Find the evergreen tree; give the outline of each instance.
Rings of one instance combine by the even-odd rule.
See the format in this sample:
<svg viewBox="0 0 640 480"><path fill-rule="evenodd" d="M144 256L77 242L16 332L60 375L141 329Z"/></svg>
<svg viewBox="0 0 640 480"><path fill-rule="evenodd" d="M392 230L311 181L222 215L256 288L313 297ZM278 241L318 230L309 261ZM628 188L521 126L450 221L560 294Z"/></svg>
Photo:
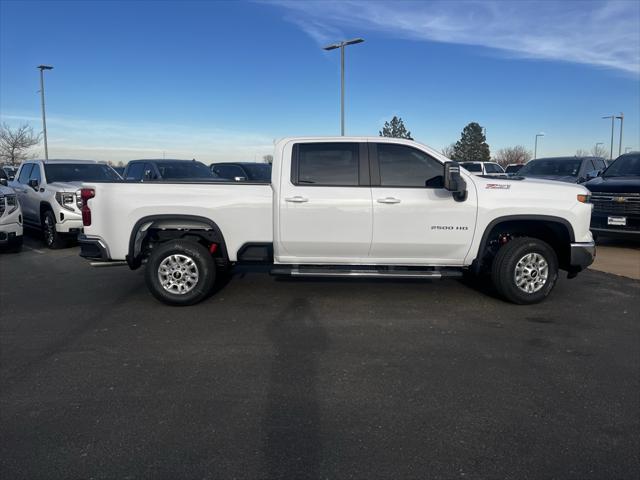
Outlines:
<svg viewBox="0 0 640 480"><path fill-rule="evenodd" d="M452 159L460 162L467 161L490 161L490 151L482 128L477 122L470 122L464 129L461 134L461 139L455 143Z"/></svg>
<svg viewBox="0 0 640 480"><path fill-rule="evenodd" d="M411 136L411 132L407 130L401 118L394 116L390 122L385 122L383 129L379 131L379 135L384 137L401 138L412 140L414 139Z"/></svg>

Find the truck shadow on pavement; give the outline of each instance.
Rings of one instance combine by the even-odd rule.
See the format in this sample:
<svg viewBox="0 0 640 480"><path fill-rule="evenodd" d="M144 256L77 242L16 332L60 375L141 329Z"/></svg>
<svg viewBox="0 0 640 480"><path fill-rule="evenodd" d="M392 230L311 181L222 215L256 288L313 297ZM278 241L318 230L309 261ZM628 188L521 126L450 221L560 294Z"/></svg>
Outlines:
<svg viewBox="0 0 640 480"><path fill-rule="evenodd" d="M294 298L284 310L273 318L267 327L267 336L274 346L274 357L270 373L267 402L263 423L264 438L263 449L268 474L267 478L318 478L322 451L320 431L320 416L317 387L318 367L319 356L328 348L329 342L327 334L306 298Z"/></svg>

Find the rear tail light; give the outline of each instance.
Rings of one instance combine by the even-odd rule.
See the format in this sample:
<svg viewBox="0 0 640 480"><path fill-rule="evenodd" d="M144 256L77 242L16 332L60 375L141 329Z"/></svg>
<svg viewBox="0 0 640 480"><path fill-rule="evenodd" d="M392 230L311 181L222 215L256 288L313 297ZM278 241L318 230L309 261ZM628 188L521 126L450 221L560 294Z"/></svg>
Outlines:
<svg viewBox="0 0 640 480"><path fill-rule="evenodd" d="M90 188L82 188L80 192L81 196L82 204L81 210L83 223L84 226L90 226L92 221L91 211L88 205L89 200L95 197L95 190Z"/></svg>

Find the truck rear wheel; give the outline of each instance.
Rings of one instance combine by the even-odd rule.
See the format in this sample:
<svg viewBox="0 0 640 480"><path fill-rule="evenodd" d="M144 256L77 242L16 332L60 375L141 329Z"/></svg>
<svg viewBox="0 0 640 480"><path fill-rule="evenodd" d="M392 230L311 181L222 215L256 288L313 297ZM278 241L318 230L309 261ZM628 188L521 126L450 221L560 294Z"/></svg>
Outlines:
<svg viewBox="0 0 640 480"><path fill-rule="evenodd" d="M188 240L173 240L161 244L154 248L148 260L145 271L145 278L147 286L154 297L166 304L183 306L196 304L208 296L212 291L216 275L216 269L214 260L208 250L203 246L196 242Z"/></svg>
<svg viewBox="0 0 640 480"><path fill-rule="evenodd" d="M518 304L531 304L539 302L548 296L554 287L558 277L558 261L555 251L545 242L536 238L523 237L513 239L499 249L492 266L492 281L499 294L509 301Z"/></svg>

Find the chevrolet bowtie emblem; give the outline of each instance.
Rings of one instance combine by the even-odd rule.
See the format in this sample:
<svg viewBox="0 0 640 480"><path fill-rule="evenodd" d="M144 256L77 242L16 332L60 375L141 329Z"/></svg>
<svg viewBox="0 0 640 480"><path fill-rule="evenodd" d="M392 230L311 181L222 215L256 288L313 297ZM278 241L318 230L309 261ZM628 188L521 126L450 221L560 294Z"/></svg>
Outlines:
<svg viewBox="0 0 640 480"><path fill-rule="evenodd" d="M613 201L614 200L617 203L623 203L627 200L625 199L627 198L619 196L621 197L614 197Z"/></svg>

